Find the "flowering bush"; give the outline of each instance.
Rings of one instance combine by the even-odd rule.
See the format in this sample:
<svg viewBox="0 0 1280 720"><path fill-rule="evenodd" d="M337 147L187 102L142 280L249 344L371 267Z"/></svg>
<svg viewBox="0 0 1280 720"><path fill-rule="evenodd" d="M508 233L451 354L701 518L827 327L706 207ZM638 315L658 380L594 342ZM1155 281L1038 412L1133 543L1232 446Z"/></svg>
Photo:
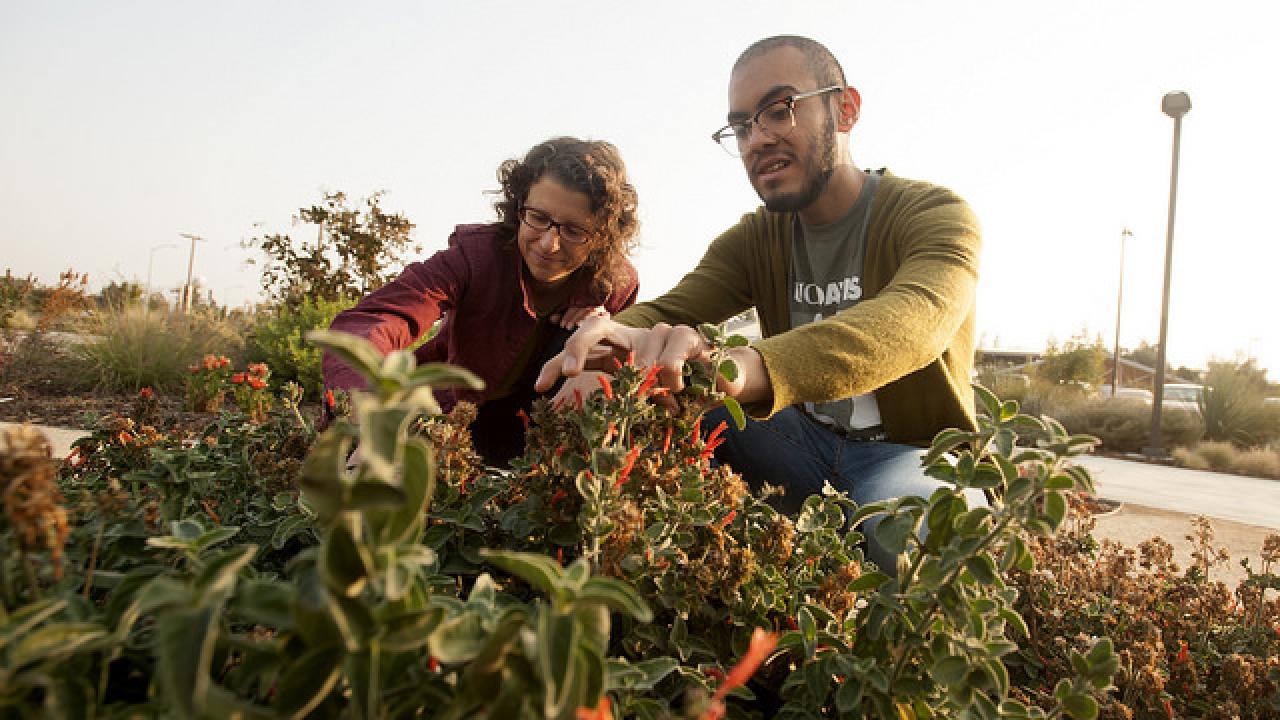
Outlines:
<svg viewBox="0 0 1280 720"><path fill-rule="evenodd" d="M237 408L254 422L264 422L271 405L272 396L268 390L269 367L264 363L250 363L245 371L232 374L230 378L234 400Z"/></svg>
<svg viewBox="0 0 1280 720"><path fill-rule="evenodd" d="M186 384L186 404L188 408L200 412L216 412L220 410L224 401L227 382L231 374L231 360L225 356L206 354L200 362L192 364L188 367L189 373Z"/></svg>
<svg viewBox="0 0 1280 720"><path fill-rule="evenodd" d="M508 469L484 468L470 448L467 405L441 417L431 386L475 383L467 373L443 366L414 367L410 353L381 354L351 336L323 334L319 340L368 378L371 391L352 394L351 411L314 440L295 408L301 389L292 387L262 425L230 412L191 438L165 435L127 418L107 419L63 470L62 489L76 519L63 549L65 575L15 583L0 612L0 714L37 714L71 706L99 716L548 718L941 717L1091 718L1110 711L1112 680L1128 670L1103 628L1051 626L1024 597L1041 590L1012 580L1059 569L1041 550L1067 521L1071 492L1092 487L1088 473L1069 460L1094 444L978 390L986 414L977 432L945 431L926 455L930 473L949 484L929 498L908 498L859 508L835 492L810 497L794 519L778 513L730 470L709 462L723 428L702 428L701 411L716 401L713 372L691 365L674 413L650 402L658 390L650 371L621 364L596 392L557 412L542 402L530 413L527 453ZM864 561L858 521L882 513L876 539L900 553L895 577ZM1253 681L1243 710L1262 712L1269 686ZM991 507L968 508L961 488L985 488ZM1256 677L1265 667L1234 661L1222 665ZM26 550L33 562L52 552L47 544ZM0 564L10 578L18 566L11 552ZM1016 444L1026 433L1038 438L1034 448ZM1043 666L1033 678L1026 669L1039 656ZM1188 640L1188 661L1202 648Z"/></svg>

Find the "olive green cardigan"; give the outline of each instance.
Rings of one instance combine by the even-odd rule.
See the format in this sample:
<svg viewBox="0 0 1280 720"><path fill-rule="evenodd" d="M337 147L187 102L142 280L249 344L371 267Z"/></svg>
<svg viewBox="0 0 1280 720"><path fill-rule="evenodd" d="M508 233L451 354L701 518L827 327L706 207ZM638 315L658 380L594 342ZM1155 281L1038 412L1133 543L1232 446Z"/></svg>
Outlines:
<svg viewBox="0 0 1280 720"><path fill-rule="evenodd" d="M856 306L817 322L790 329L788 303L793 213L775 213L759 208L714 240L698 266L665 295L622 312L615 319L630 326L647 327L660 322L691 325L722 322L752 306L756 307L764 338L752 345L763 358L773 391L772 404L746 408L754 417L765 418L794 403L830 401L874 391L890 441L926 446L937 432L948 427L975 428L971 375L974 355L975 295L980 247L979 223L966 203L946 188L884 174L873 198L862 282L863 298Z"/></svg>

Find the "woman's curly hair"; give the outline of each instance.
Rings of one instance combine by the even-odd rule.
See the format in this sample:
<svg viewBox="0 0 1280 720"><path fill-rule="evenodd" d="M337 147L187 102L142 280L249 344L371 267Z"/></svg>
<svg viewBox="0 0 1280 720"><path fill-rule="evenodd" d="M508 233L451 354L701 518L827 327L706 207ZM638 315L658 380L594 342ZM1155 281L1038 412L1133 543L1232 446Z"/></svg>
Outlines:
<svg viewBox="0 0 1280 720"><path fill-rule="evenodd" d="M548 175L567 188L587 195L596 223L597 236L590 242L590 250L582 268L592 274L592 288L602 295L608 295L617 281L627 276L626 258L635 247L639 223L637 214L638 198L635 189L628 181L625 166L616 147L605 141L586 141L571 137L556 137L536 145L521 159L510 159L502 163L497 172L500 198L493 204L499 216L499 225L514 239L519 228L519 210L534 183Z"/></svg>

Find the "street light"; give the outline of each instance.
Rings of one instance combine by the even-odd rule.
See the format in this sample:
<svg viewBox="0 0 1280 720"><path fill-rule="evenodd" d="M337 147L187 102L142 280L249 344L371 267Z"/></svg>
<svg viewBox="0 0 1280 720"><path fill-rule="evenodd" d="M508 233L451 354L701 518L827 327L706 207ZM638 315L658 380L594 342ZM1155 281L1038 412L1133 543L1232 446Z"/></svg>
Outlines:
<svg viewBox="0 0 1280 720"><path fill-rule="evenodd" d="M1133 233L1127 228L1123 228L1121 234L1121 241L1117 306L1117 313L1113 362L1112 386L1112 398L1116 397L1120 386L1120 335L1124 272L1125 242L1128 237L1132 237Z"/></svg>
<svg viewBox="0 0 1280 720"><path fill-rule="evenodd" d="M189 313L192 305L192 296L193 290L192 285L195 245L197 241L203 241L204 239L197 235L186 233L179 233L180 237L186 238L191 241L191 245L186 283L184 286L182 300L182 310L184 314Z"/></svg>
<svg viewBox="0 0 1280 720"><path fill-rule="evenodd" d="M1167 348L1167 331L1177 190L1181 127L1182 118L1191 108L1191 100L1186 92L1169 92L1162 99L1162 111L1174 120L1172 161L1162 304L1161 322L1156 371L1153 390L1153 403L1149 446L1142 449L1145 455L1155 458L1163 458L1167 456L1161 437L1161 424Z"/></svg>
<svg viewBox="0 0 1280 720"><path fill-rule="evenodd" d="M149 316L150 301L152 284L152 276L154 257L156 251L162 249L176 249L178 245L171 243L165 243L151 247L149 252L149 256L146 286L146 290L144 296L144 318Z"/></svg>

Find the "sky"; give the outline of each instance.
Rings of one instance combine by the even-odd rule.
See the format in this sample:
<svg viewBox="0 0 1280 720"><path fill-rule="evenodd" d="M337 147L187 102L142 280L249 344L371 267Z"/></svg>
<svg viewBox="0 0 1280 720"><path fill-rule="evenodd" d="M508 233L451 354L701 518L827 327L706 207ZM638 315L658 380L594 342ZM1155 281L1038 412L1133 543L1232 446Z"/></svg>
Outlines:
<svg viewBox="0 0 1280 720"><path fill-rule="evenodd" d="M1280 380L1280 337L1274 317L1280 251L1271 172L1280 162L1280 93L1266 82L1280 64L1280 6L1273 2L1003 2L666 2L217 2L0 0L0 267L50 283L66 268L89 273L92 287L127 279L172 289L184 281L191 245L180 233L198 234L194 269L222 304L260 300L260 275L242 241L271 231L314 239L315 227L291 224L297 210L338 189L358 198L385 189L384 208L409 216L424 256L442 248L455 224L491 221L496 166L550 136L570 134L616 144L640 196L641 246L634 256L644 300L667 290L695 265L711 239L759 204L740 165L708 137L726 121L728 72L740 51L760 37L783 33L811 36L831 48L863 99L862 116L850 139L854 163L949 186L974 206L985 232L977 315L982 347L1033 350L1080 335L1114 343L1123 228L1133 232L1124 244L1121 345L1159 339L1174 122L1159 109L1165 92L1186 91L1193 106L1183 121L1168 330L1169 360L1187 366L1251 355Z"/></svg>

